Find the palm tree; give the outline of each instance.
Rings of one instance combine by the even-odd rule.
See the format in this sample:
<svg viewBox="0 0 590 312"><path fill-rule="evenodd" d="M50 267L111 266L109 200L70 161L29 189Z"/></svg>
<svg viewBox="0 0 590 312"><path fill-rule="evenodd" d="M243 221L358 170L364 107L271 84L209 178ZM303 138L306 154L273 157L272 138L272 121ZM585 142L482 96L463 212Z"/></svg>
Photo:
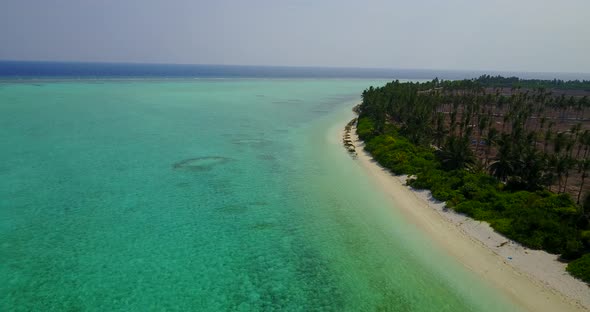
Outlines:
<svg viewBox="0 0 590 312"><path fill-rule="evenodd" d="M508 112L508 113L504 115L503 119L502 128L502 133L505 133L505 127L508 121L510 120L511 116L510 112Z"/></svg>
<svg viewBox="0 0 590 312"><path fill-rule="evenodd" d="M542 118L541 116L539 123L540 129L543 129L546 122L546 118L544 115Z"/></svg>
<svg viewBox="0 0 590 312"><path fill-rule="evenodd" d="M581 130L581 123L577 123L577 124L572 126L570 129L570 133L574 136L573 140L570 140L571 145L572 145L570 149L570 158L572 157L573 149L574 145L578 142L578 137Z"/></svg>
<svg viewBox="0 0 590 312"><path fill-rule="evenodd" d="M570 136L566 136L565 146L566 144L565 152L566 150L565 156L566 154L568 158L571 158L573 152L574 142Z"/></svg>
<svg viewBox="0 0 590 312"><path fill-rule="evenodd" d="M453 106L453 107L450 114L450 134L454 136L455 132L457 124L456 125L457 110L455 106Z"/></svg>
<svg viewBox="0 0 590 312"><path fill-rule="evenodd" d="M555 154L551 156L550 161L551 165L556 177L558 184L558 193L561 193L561 191L563 183L563 178L565 174L568 169L568 165L566 157L561 157Z"/></svg>
<svg viewBox="0 0 590 312"><path fill-rule="evenodd" d="M578 101L574 101L574 110L578 113L576 117L578 119L582 119L582 118L584 114L584 103L583 98L579 98Z"/></svg>
<svg viewBox="0 0 590 312"><path fill-rule="evenodd" d="M574 109L575 111L576 105L577 100L573 97L575 96L570 96L567 102L566 111L566 118L567 116L567 111L571 109Z"/></svg>
<svg viewBox="0 0 590 312"><path fill-rule="evenodd" d="M445 122L444 115L441 113L437 113L436 120L436 127L433 133L433 139L436 146L440 148L442 145L444 141L444 139L448 133L448 130L446 130L444 122Z"/></svg>
<svg viewBox="0 0 590 312"><path fill-rule="evenodd" d="M521 183L526 186L527 189L532 190L536 190L541 188L545 181L547 181L546 168L546 157L542 154L534 147L530 147L525 148L520 159L515 160L519 166L518 168L514 168Z"/></svg>
<svg viewBox="0 0 590 312"><path fill-rule="evenodd" d="M488 124L488 121L486 117L481 117L483 118L479 118L478 127L478 132L479 130L476 146L475 153L477 154L482 136L482 135Z"/></svg>
<svg viewBox="0 0 590 312"><path fill-rule="evenodd" d="M487 168L486 164L479 159L476 159L474 163L468 164L467 163L466 168L469 172L477 174L485 174L486 172L486 168Z"/></svg>
<svg viewBox="0 0 590 312"><path fill-rule="evenodd" d="M564 173L565 179L563 187L563 191L565 194L566 190L569 176L570 168L571 170L574 164L573 160L568 156L567 155L563 157L562 158L564 169Z"/></svg>
<svg viewBox="0 0 590 312"><path fill-rule="evenodd" d="M580 201L580 198L583 191L585 180L586 179L588 174L588 170L590 169L590 161L589 159L585 159L578 162L578 173L581 173L581 185L580 185L577 197L577 202L579 205Z"/></svg>
<svg viewBox="0 0 590 312"><path fill-rule="evenodd" d="M490 170L492 175L503 181L504 181L515 172L514 165L511 138L507 134L503 134L502 138L499 142L500 149L499 150L495 160L490 166Z"/></svg>
<svg viewBox="0 0 590 312"><path fill-rule="evenodd" d="M553 136L552 128L554 124L554 122L550 122L548 127L545 133L544 142L544 150L543 148L544 153L547 153L547 147L551 140L552 140Z"/></svg>
<svg viewBox="0 0 590 312"><path fill-rule="evenodd" d="M565 134L562 132L561 132L557 134L554 139L554 153L559 155L567 143Z"/></svg>
<svg viewBox="0 0 590 312"><path fill-rule="evenodd" d="M580 139L582 144L583 144L584 153L583 158L586 159L587 159L589 150L590 150L590 132L589 130L585 130Z"/></svg>
<svg viewBox="0 0 590 312"><path fill-rule="evenodd" d="M489 158L493 145L495 145L497 141L499 132L496 128L493 127L488 129L487 135L485 139L486 144L485 159L485 165L487 166L489 163Z"/></svg>
<svg viewBox="0 0 590 312"><path fill-rule="evenodd" d="M444 167L450 170L464 168L468 164L474 163L475 158L470 148L468 139L461 137L450 136L442 150L438 154L439 158Z"/></svg>
<svg viewBox="0 0 590 312"><path fill-rule="evenodd" d="M590 107L590 101L588 98L588 96L584 96L578 100L578 106L580 107L581 113L580 119L584 120L585 114L585 110L589 105Z"/></svg>

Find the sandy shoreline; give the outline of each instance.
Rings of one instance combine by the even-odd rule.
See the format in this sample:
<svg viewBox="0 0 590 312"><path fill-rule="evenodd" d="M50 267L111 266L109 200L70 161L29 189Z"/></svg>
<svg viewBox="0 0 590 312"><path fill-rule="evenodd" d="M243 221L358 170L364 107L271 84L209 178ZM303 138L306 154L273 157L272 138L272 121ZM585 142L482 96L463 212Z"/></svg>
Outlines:
<svg viewBox="0 0 590 312"><path fill-rule="evenodd" d="M359 140L356 134L356 127L351 127L350 140L356 149L356 161L372 178L376 186L382 190L392 202L409 220L422 229L445 250L470 270L481 276L510 297L514 302L530 311L590 311L590 288L584 283L570 276L565 270L566 264L557 261L557 256L541 251L527 249L493 231L487 223L474 220L444 208L444 204L432 198L429 191L412 189L405 185L406 176L395 176L375 162L363 148L363 142Z"/></svg>

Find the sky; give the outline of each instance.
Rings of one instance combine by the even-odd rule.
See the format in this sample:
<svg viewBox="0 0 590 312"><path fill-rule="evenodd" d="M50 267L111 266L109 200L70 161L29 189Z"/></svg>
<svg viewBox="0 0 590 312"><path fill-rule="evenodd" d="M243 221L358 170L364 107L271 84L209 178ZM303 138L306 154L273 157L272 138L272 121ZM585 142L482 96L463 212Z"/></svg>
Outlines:
<svg viewBox="0 0 590 312"><path fill-rule="evenodd" d="M251 65L354 67L552 72L590 72L590 0L404 0L368 0L360 1L338 0L232 0L51 0L0 0L0 60L27 60Z"/></svg>

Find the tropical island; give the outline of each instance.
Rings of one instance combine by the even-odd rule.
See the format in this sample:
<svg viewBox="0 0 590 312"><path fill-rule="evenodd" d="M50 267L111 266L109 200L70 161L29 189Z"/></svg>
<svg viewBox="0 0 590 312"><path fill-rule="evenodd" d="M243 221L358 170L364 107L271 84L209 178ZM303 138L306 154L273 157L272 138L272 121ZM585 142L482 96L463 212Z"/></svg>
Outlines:
<svg viewBox="0 0 590 312"><path fill-rule="evenodd" d="M407 184L413 188L430 190L435 199L445 202L448 208L477 220L486 221L495 231L527 248L546 251L559 256L560 261L567 262L567 272L590 284L590 188L586 180L590 169L590 120L585 116L590 103L590 81L534 80L485 75L476 79L455 81L434 80L427 82L391 82L382 87L366 89L362 95L362 103L355 109L359 115L356 129L358 136L365 144L365 149L381 165L396 175L408 175Z"/></svg>

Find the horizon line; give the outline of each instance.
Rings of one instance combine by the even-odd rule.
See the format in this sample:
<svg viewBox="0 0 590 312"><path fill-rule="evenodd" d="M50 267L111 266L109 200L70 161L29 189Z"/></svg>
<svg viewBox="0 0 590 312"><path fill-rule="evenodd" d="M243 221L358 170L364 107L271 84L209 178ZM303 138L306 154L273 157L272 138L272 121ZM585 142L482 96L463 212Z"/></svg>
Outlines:
<svg viewBox="0 0 590 312"><path fill-rule="evenodd" d="M119 64L134 65L150 65L195 66L215 66L238 67L251 67L274 68L299 68L303 69L307 68L320 69L344 69L393 71L397 70L404 71L427 71L454 72L461 73L465 72L492 73L498 74L503 73L515 74L519 73L524 74L574 74L590 75L590 72L553 71L529 71L507 70L500 70L496 69L492 70L472 69L449 69L423 68L379 67L344 66L325 66L303 65L274 65L222 64L187 63L144 62L124 61L89 61L67 60L30 60L8 59L0 59L0 62L17 62L40 63L59 63L82 64L106 64L115 65Z"/></svg>

